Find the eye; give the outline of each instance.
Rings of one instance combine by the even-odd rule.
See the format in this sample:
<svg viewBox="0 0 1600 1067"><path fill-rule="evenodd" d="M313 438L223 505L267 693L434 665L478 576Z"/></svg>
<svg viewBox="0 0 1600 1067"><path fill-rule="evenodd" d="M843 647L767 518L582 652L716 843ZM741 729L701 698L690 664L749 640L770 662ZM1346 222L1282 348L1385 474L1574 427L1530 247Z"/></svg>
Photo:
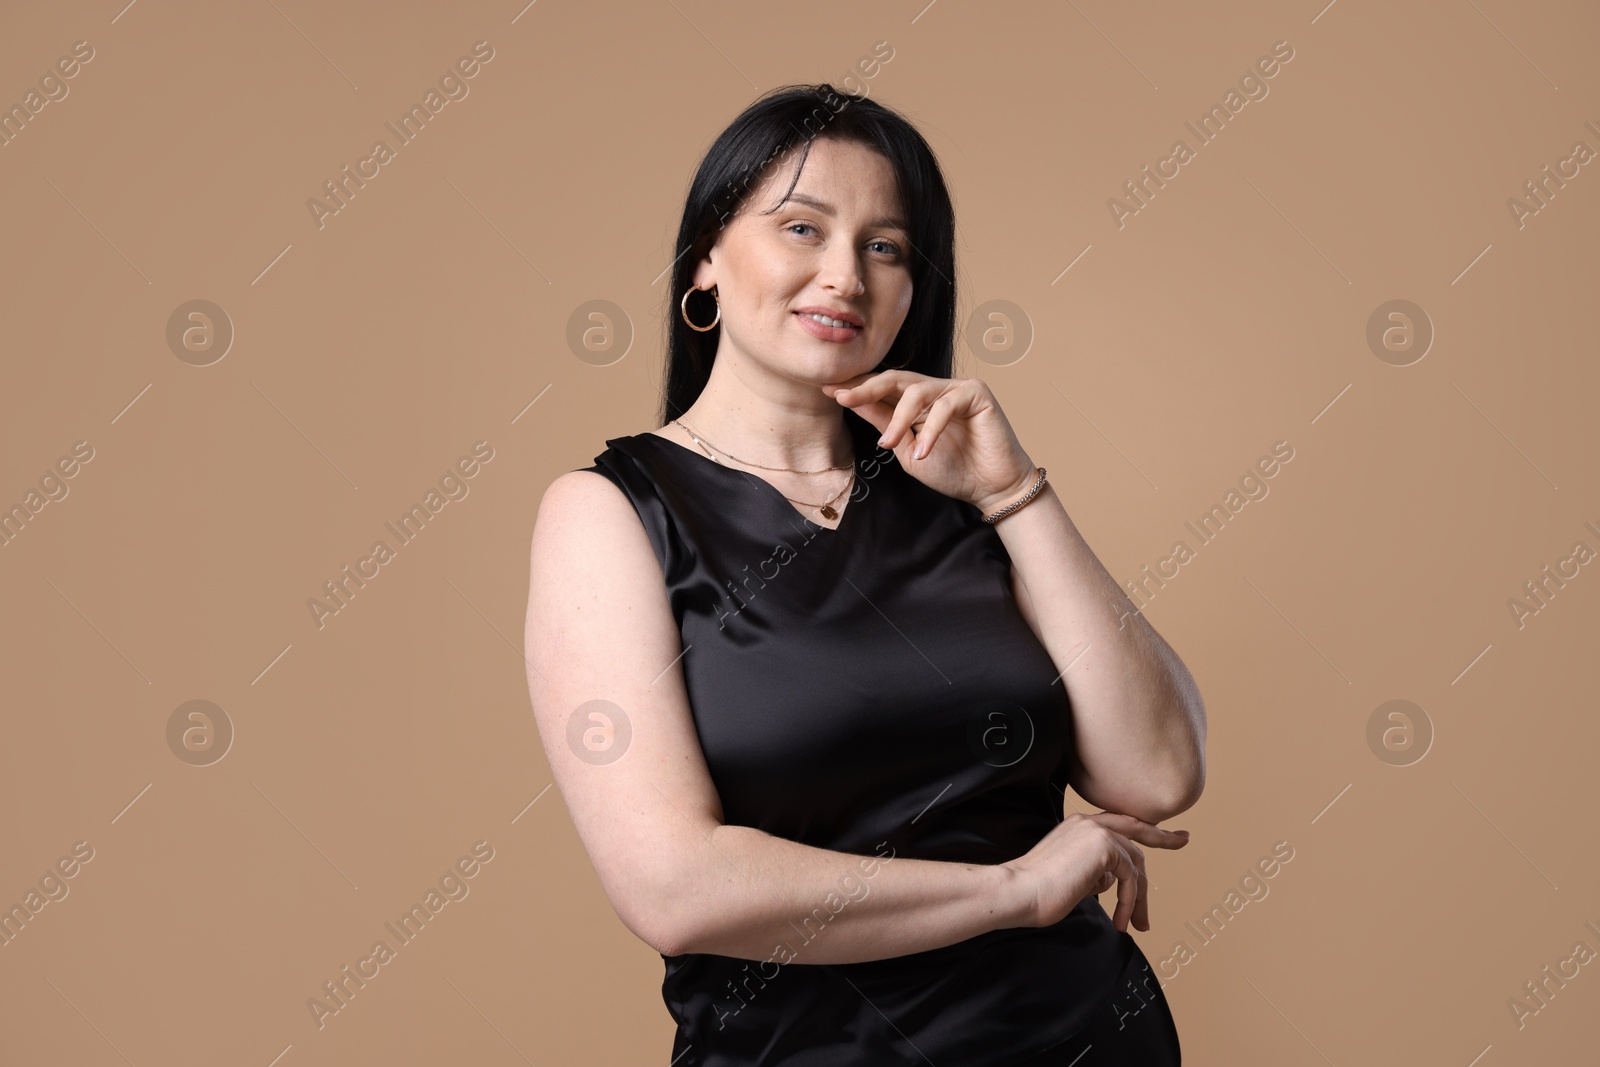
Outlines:
<svg viewBox="0 0 1600 1067"><path fill-rule="evenodd" d="M809 229L814 229L810 223L798 222L789 225L785 227L786 231L792 232L798 227Z"/></svg>
<svg viewBox="0 0 1600 1067"><path fill-rule="evenodd" d="M898 255L900 250L894 243L885 239L876 239L870 244L885 246L884 250L885 254L892 255Z"/></svg>

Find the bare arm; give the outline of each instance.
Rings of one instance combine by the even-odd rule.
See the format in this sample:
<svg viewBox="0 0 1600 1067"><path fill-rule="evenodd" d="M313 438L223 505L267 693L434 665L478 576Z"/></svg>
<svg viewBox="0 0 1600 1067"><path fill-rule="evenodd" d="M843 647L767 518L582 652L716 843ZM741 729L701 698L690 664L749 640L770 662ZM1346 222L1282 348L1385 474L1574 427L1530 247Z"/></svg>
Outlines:
<svg viewBox="0 0 1600 1067"><path fill-rule="evenodd" d="M799 963L838 963L879 959L942 947L993 929L1037 925L1033 891L1010 867L895 858L889 848L866 857L802 845L748 827L723 825L721 808L693 727L680 662L683 651L658 562L633 507L614 484L593 472L572 472L558 477L544 494L532 542L525 647L531 701L552 773L610 902L629 930L665 956L697 951L767 961L781 943L794 947ZM627 730L614 729L625 715Z"/></svg>
<svg viewBox="0 0 1600 1067"><path fill-rule="evenodd" d="M864 857L807 846L746 826L718 826L709 840L719 856L703 872L718 911L701 915L701 924L687 928L680 951L713 953L749 959L789 961L789 948L796 962L819 964L874 960L946 946L995 929L1029 925L1029 907L1010 867L896 858L886 845L880 853Z"/></svg>
<svg viewBox="0 0 1600 1067"><path fill-rule="evenodd" d="M1090 803L1156 824L1192 807L1204 788L1206 715L1199 689L1182 661L1117 584L1085 542L1048 481L1037 499L995 525L1013 562L1013 588L1021 610L1060 669L1074 710L1074 756L1069 782ZM1012 492L989 509L1020 496Z"/></svg>

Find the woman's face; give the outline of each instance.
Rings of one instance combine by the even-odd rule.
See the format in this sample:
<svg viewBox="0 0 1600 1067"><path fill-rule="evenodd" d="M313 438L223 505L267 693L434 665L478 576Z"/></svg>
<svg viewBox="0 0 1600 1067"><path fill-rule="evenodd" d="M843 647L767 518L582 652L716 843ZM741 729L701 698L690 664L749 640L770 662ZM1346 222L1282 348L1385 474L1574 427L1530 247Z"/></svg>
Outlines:
<svg viewBox="0 0 1600 1067"><path fill-rule="evenodd" d="M815 385L841 381L873 369L881 361L902 326L911 302L910 245L893 169L884 157L863 145L824 137L814 141L793 193L777 211L763 215L786 191L800 153L775 165L720 233L716 243L695 271L695 283L703 289L715 284L721 308L718 362L731 353L742 364L754 364L774 374ZM829 326L804 314L810 308L850 326Z"/></svg>

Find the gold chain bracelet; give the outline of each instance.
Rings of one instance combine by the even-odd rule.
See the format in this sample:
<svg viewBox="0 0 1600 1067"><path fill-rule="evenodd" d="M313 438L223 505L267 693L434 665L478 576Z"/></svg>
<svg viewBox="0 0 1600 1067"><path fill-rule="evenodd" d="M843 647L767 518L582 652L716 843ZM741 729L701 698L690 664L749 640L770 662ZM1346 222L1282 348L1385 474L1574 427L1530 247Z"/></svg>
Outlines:
<svg viewBox="0 0 1600 1067"><path fill-rule="evenodd" d="M1040 492L1046 480L1047 474L1046 469L1041 466L1037 468L1037 478L1026 494L1018 500L982 518L984 522L992 525L1007 515L1019 509L1035 498Z"/></svg>

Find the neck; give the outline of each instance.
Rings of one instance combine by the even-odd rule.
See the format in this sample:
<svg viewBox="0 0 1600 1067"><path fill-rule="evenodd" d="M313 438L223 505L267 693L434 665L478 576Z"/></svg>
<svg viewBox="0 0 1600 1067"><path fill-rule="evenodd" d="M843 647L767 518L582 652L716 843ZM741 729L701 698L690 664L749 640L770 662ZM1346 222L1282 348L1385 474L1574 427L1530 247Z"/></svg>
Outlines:
<svg viewBox="0 0 1600 1067"><path fill-rule="evenodd" d="M792 379L744 374L736 361L719 354L705 388L688 410L676 416L702 437L715 451L723 450L753 464L810 471L852 464L856 458L849 428L844 421L844 408L816 385Z"/></svg>

